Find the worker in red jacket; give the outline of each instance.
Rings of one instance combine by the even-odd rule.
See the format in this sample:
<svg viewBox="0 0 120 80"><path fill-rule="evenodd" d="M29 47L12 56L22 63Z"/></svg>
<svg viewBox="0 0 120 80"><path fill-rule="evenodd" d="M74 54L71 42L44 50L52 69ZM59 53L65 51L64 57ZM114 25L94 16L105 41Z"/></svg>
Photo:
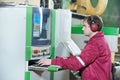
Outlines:
<svg viewBox="0 0 120 80"><path fill-rule="evenodd" d="M43 58L45 59L40 59L37 63L41 65L58 65L65 69L69 69L71 70L78 71L78 70L80 71L82 80L110 80L111 68L111 54L108 44L105 39L104 37L104 33L102 32L101 31L103 24L102 19L100 17L96 16L89 16L84 19L84 24L82 29L84 33L84 35L90 37L90 38L83 50L81 51L80 55L76 56L71 56L64 58L63 57L59 57L55 59L49 59Z"/></svg>

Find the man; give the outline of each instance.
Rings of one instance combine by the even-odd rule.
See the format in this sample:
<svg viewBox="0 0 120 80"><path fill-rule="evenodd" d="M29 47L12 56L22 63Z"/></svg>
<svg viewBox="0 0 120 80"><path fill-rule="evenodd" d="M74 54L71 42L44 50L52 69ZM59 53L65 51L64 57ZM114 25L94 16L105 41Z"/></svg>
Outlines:
<svg viewBox="0 0 120 80"><path fill-rule="evenodd" d="M84 35L90 37L90 38L86 45L80 54L81 55L75 56L70 56L66 58L60 57L50 60L52 59L42 59L37 62L38 64L43 65L58 65L65 69L70 69L76 71L80 70L82 80L110 80L111 68L111 54L108 44L105 39L104 36L103 32L100 32L102 28L103 24L102 19L100 17L96 16L89 16L84 19L84 24L82 30L84 31Z"/></svg>

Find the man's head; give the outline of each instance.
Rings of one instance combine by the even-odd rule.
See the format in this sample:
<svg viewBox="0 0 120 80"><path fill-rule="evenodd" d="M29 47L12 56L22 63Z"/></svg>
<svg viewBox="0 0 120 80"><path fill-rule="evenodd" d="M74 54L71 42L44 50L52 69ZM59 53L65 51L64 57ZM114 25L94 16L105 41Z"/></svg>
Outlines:
<svg viewBox="0 0 120 80"><path fill-rule="evenodd" d="M103 24L103 22L101 18L97 16L88 16L84 18L84 22L83 29L81 30L83 30L85 35L87 36L91 36L90 35L95 32L101 31Z"/></svg>

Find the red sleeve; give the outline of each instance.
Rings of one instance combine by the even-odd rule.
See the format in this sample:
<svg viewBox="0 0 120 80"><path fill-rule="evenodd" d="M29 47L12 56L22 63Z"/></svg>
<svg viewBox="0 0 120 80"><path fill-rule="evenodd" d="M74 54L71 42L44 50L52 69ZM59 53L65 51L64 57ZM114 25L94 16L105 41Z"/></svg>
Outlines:
<svg viewBox="0 0 120 80"><path fill-rule="evenodd" d="M96 60L99 56L100 55L99 52L97 45L95 47L95 43L94 45L87 45L81 53L81 55L79 56L83 61L85 64L86 65L88 65Z"/></svg>
<svg viewBox="0 0 120 80"><path fill-rule="evenodd" d="M98 49L98 45L95 44L97 43L94 43L86 45L84 49L78 57L77 59L75 56L71 56L67 58L58 57L58 58L52 60L51 64L54 65L58 65L62 67L63 68L72 69L70 70L75 70L75 71L80 69L84 66L88 65L93 62L98 58L100 54Z"/></svg>
<svg viewBox="0 0 120 80"><path fill-rule="evenodd" d="M65 69L70 69L76 71L80 69L81 67L82 69L82 66L80 62L75 58L77 57L71 56L67 58L65 58L59 57L55 59L52 60L51 64L54 65L58 65Z"/></svg>
<svg viewBox="0 0 120 80"><path fill-rule="evenodd" d="M52 60L51 64L54 65L58 65L62 67L63 68L65 68L70 69L75 71L80 69L84 66L88 65L94 61L95 61L95 58L96 60L99 56L99 50L96 48L99 48L93 45L87 45L78 57L82 60L82 62L75 57L73 56L71 56L67 58L58 57L58 58ZM84 62L85 65L83 65Z"/></svg>

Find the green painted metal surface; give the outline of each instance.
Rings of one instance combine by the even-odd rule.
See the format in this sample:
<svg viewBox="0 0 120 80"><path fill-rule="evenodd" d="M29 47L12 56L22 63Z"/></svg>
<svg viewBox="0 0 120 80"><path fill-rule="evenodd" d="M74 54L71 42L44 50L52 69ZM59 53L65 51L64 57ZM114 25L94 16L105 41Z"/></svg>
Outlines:
<svg viewBox="0 0 120 80"><path fill-rule="evenodd" d="M26 60L30 60L31 58L31 47L30 49L32 38L32 7L27 7L26 10Z"/></svg>
<svg viewBox="0 0 120 80"><path fill-rule="evenodd" d="M50 58L53 59L55 56L54 51L55 53L55 19L56 15L55 10L52 10L52 28L51 26L52 30L51 33L52 31L51 38L51 48L50 52L51 52Z"/></svg>
<svg viewBox="0 0 120 80"><path fill-rule="evenodd" d="M119 28L115 27L103 27L102 29L102 33L103 31L105 35L118 35L119 33ZM82 27L81 25L72 25L72 29L71 33L74 34L83 34Z"/></svg>
<svg viewBox="0 0 120 80"><path fill-rule="evenodd" d="M25 80L30 80L30 72L25 72Z"/></svg>
<svg viewBox="0 0 120 80"><path fill-rule="evenodd" d="M31 39L32 35L31 37L32 31L32 7L27 7L26 18L26 46L31 46L31 41L32 37Z"/></svg>
<svg viewBox="0 0 120 80"><path fill-rule="evenodd" d="M30 48L31 44L31 40L32 30L32 7L26 7L26 41L25 54L25 60L27 61L31 59L31 46ZM31 72L27 71L25 73L25 80L30 80L30 73Z"/></svg>
<svg viewBox="0 0 120 80"><path fill-rule="evenodd" d="M74 34L83 34L82 25L72 25L71 33Z"/></svg>
<svg viewBox="0 0 120 80"><path fill-rule="evenodd" d="M30 60L31 58L31 47L26 47L26 54L25 58L26 56L26 61Z"/></svg>
<svg viewBox="0 0 120 80"><path fill-rule="evenodd" d="M103 31L105 35L118 35L119 33L119 28L115 27L117 28L113 27L103 27L102 29L102 33Z"/></svg>
<svg viewBox="0 0 120 80"><path fill-rule="evenodd" d="M54 54L55 50L55 23L56 19L55 21L56 14L55 10L52 10L52 29L51 33L52 31L52 36L50 37L52 37L51 41L52 39L51 44L51 48L50 52L51 52L50 58L53 59L55 58L55 52ZM50 80L54 80L54 72L50 72Z"/></svg>
<svg viewBox="0 0 120 80"><path fill-rule="evenodd" d="M48 71L54 72L59 70L59 67L55 66L49 66L48 69Z"/></svg>

